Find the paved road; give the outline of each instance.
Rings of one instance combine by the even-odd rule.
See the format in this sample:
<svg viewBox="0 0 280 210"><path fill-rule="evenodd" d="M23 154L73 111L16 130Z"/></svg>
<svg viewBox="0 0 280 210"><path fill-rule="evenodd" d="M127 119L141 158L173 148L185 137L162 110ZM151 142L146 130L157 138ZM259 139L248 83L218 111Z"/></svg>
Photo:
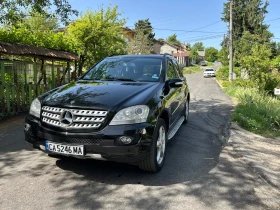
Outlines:
<svg viewBox="0 0 280 210"><path fill-rule="evenodd" d="M232 102L221 90L214 78L203 78L202 72L194 74L186 76L191 88L190 120L188 124L182 126L172 141L168 144L166 161L163 170L157 174L143 172L135 166L124 164L91 160L78 160L74 159L62 160L51 158L42 152L30 149L24 142L23 128L24 124L24 116L14 118L0 125L0 209L80 209L197 209L219 209L223 210L230 209L267 209L255 194L254 189L254 182L255 176L227 149L223 149L222 142L226 140L227 126L230 111L232 107Z"/></svg>

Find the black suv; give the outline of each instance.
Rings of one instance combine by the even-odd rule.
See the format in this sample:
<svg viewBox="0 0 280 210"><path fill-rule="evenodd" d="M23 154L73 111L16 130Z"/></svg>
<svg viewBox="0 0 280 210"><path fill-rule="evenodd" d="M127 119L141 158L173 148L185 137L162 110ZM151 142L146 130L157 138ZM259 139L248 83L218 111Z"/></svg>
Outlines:
<svg viewBox="0 0 280 210"><path fill-rule="evenodd" d="M162 168L164 162L167 143L177 132L182 123L186 123L188 119L190 94L186 81L176 59L169 55L128 55L108 57L95 65L78 80L50 91L40 96L33 101L30 108L30 112L25 121L25 139L35 147L53 156L73 156L79 158L89 158L122 162L137 164L142 170L157 172Z"/></svg>

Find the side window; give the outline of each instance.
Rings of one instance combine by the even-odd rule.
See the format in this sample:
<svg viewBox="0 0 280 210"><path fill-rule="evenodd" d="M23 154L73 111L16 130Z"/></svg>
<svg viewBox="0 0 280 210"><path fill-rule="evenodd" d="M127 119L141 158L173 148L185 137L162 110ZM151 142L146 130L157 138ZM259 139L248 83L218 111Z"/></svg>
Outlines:
<svg viewBox="0 0 280 210"><path fill-rule="evenodd" d="M178 76L175 69L173 64L171 60L168 59L168 63L167 76L167 80L170 79L174 78L178 78Z"/></svg>
<svg viewBox="0 0 280 210"><path fill-rule="evenodd" d="M183 74L181 69L176 59L173 59L173 61L175 69L180 76L181 77L183 77Z"/></svg>

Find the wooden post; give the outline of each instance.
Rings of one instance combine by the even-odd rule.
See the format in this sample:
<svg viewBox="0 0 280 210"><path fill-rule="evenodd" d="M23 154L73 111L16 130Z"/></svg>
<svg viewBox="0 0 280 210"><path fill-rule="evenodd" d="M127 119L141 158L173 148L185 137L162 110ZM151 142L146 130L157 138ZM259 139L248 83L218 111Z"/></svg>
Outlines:
<svg viewBox="0 0 280 210"><path fill-rule="evenodd" d="M70 72L71 74L70 69L70 63L71 62L67 61L67 65L68 77L68 83L70 83L71 79Z"/></svg>
<svg viewBox="0 0 280 210"><path fill-rule="evenodd" d="M51 86L53 90L55 87L55 83L54 70L54 62L52 59L52 70L51 68L52 72L52 84L51 82L52 86Z"/></svg>
<svg viewBox="0 0 280 210"><path fill-rule="evenodd" d="M36 60L35 58L35 63L33 65L33 69L34 73L33 78L34 84L37 84L37 65Z"/></svg>
<svg viewBox="0 0 280 210"><path fill-rule="evenodd" d="M29 105L30 106L32 102L32 84L29 84L28 92L28 96L30 97L28 97Z"/></svg>
<svg viewBox="0 0 280 210"><path fill-rule="evenodd" d="M66 69L63 68L63 84L67 83L65 81L66 73Z"/></svg>
<svg viewBox="0 0 280 210"><path fill-rule="evenodd" d="M61 82L60 77L61 73L60 75L60 67L57 67L57 86L61 86Z"/></svg>
<svg viewBox="0 0 280 210"><path fill-rule="evenodd" d="M15 106L16 108L15 103L16 105L15 100L15 84L12 84L11 87L11 104L12 102L11 107L13 112L16 112L16 109Z"/></svg>
<svg viewBox="0 0 280 210"><path fill-rule="evenodd" d="M4 85L5 85L5 72L4 61L2 61L1 63L0 61L1 75L1 84Z"/></svg>
<svg viewBox="0 0 280 210"><path fill-rule="evenodd" d="M5 80L5 72L4 61L2 61L1 63L0 61L0 66L1 78L0 93L1 108L1 112L4 113L5 113L5 98L4 94Z"/></svg>
<svg viewBox="0 0 280 210"><path fill-rule="evenodd" d="M27 68L26 70L27 66L26 68L26 63L24 63L24 83L26 86L27 82Z"/></svg>
<svg viewBox="0 0 280 210"><path fill-rule="evenodd" d="M6 98L7 108L7 112L9 115L11 111L10 100L10 90L9 85L6 85Z"/></svg>
<svg viewBox="0 0 280 210"><path fill-rule="evenodd" d="M26 84L22 84L21 87L21 105L22 109L20 110L25 111L26 109L26 105L25 107L26 103L26 98L27 94L25 90Z"/></svg>

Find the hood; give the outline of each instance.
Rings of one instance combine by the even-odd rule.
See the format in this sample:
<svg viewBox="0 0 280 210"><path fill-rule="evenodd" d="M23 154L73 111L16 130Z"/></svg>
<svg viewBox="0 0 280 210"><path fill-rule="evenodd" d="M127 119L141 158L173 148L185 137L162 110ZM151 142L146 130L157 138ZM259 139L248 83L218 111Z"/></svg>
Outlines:
<svg viewBox="0 0 280 210"><path fill-rule="evenodd" d="M43 105L52 106L68 107L77 108L89 108L102 110L121 109L124 107L142 104L144 101L153 91L160 83L138 82L105 81L99 82L77 81L78 82L73 82L60 88L49 95L43 100Z"/></svg>

